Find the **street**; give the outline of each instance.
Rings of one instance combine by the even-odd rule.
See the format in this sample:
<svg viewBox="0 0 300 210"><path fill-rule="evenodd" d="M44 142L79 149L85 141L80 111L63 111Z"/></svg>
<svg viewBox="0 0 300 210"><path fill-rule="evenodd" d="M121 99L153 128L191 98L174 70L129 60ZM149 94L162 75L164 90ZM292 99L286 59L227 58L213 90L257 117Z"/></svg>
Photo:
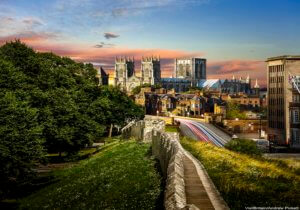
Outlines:
<svg viewBox="0 0 300 210"><path fill-rule="evenodd" d="M183 134L188 137L193 138L193 139L202 141L209 142L219 147L224 147L225 144L231 140L231 137L222 131L218 129L212 125L207 123L191 120L182 119L176 118L176 120L180 122L180 128Z"/></svg>

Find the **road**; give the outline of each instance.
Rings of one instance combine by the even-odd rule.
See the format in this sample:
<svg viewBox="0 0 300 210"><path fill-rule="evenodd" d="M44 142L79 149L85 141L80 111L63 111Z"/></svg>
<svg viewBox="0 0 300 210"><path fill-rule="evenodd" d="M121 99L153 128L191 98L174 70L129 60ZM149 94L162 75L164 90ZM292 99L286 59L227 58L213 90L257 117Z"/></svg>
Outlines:
<svg viewBox="0 0 300 210"><path fill-rule="evenodd" d="M176 118L176 120L180 122L180 128L183 134L188 137L192 138L196 140L204 141L209 142L219 147L224 147L224 146L227 142L231 140L231 137L225 133L214 126L210 124L202 122L191 120L182 119Z"/></svg>

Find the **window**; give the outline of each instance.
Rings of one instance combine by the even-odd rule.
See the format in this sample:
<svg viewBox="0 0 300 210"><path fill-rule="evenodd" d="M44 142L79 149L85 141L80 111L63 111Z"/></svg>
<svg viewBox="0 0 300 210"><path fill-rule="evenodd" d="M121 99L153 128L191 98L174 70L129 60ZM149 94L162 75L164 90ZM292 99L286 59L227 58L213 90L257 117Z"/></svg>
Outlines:
<svg viewBox="0 0 300 210"><path fill-rule="evenodd" d="M298 129L293 129L292 136L292 138L293 144L300 144L300 130Z"/></svg>
<svg viewBox="0 0 300 210"><path fill-rule="evenodd" d="M299 119L299 111L298 110L294 110L293 113L293 123L299 123L300 122Z"/></svg>

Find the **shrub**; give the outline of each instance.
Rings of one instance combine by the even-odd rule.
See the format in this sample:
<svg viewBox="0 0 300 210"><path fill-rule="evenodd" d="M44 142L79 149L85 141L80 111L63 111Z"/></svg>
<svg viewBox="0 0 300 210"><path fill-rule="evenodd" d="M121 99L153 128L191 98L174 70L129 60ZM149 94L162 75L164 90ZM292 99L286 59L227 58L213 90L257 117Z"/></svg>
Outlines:
<svg viewBox="0 0 300 210"><path fill-rule="evenodd" d="M256 142L251 140L245 139L233 139L226 144L225 143L225 148L233 151L250 155L254 155L261 156L262 153L261 152L257 147Z"/></svg>

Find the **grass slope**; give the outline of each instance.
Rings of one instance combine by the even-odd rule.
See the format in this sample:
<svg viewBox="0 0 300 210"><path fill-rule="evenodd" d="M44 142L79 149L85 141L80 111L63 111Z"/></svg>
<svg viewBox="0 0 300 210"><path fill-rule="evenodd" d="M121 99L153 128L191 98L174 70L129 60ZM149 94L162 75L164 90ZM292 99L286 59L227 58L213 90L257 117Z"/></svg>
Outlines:
<svg viewBox="0 0 300 210"><path fill-rule="evenodd" d="M87 160L83 161L78 165L71 168L59 171L54 174L59 181L54 184L50 185L26 198L21 201L20 209L154 209L158 198L161 192L160 183L161 185L161 177L156 171L155 166L155 162L149 155L150 144L139 144L134 141L128 141L126 142L117 142L113 143L98 154Z"/></svg>
<svg viewBox="0 0 300 210"><path fill-rule="evenodd" d="M273 160L269 160L261 157L255 157L227 150L227 149L216 147L210 144L183 138L181 142L184 148L191 152L195 157L199 159L206 169L209 175L231 209L245 209L245 207L258 206L289 206L291 207L300 206L300 174L298 169L296 168L289 167L285 162Z"/></svg>

